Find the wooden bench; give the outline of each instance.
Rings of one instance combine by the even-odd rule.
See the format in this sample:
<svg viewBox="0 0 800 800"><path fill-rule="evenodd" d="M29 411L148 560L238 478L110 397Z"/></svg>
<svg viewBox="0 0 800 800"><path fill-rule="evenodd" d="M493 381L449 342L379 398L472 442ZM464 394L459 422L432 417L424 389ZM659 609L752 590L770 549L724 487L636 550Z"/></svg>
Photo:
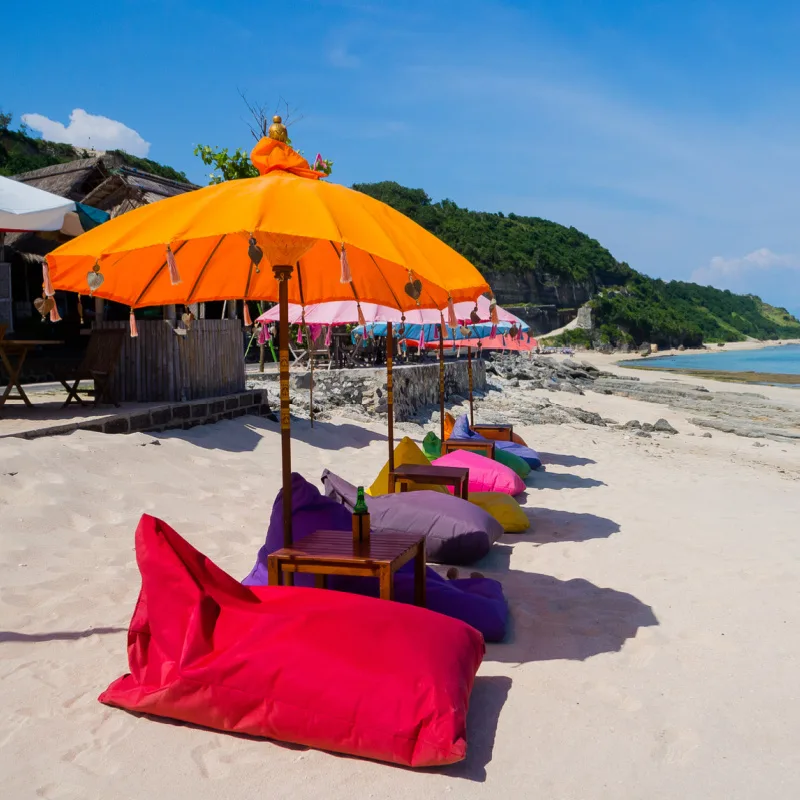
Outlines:
<svg viewBox="0 0 800 800"><path fill-rule="evenodd" d="M406 492L410 483L452 486L455 495L468 500L469 469L459 467L447 467L432 465L419 465L403 464L389 473L388 486L390 493L394 493L399 483L401 492Z"/></svg>
<svg viewBox="0 0 800 800"><path fill-rule="evenodd" d="M94 384L94 405L97 406L108 394L110 380L118 364L124 340L128 333L123 329L102 329L92 331L88 346L82 362L74 369L63 371L56 376L68 392L67 399L61 408L67 407L73 401L81 405L87 405L78 393L81 382L85 380L92 380ZM112 401L116 407L119 403Z"/></svg>
<svg viewBox="0 0 800 800"><path fill-rule="evenodd" d="M451 438L444 441L442 448L443 455L456 450L463 450L477 452L494 460L495 454L495 442L491 440L461 439L455 438Z"/></svg>
<svg viewBox="0 0 800 800"><path fill-rule="evenodd" d="M472 431L483 436L485 433L496 434L493 438L499 441L513 441L513 424L480 424L471 426Z"/></svg>
<svg viewBox="0 0 800 800"><path fill-rule="evenodd" d="M291 547L278 550L268 556L268 581L271 586L281 585L285 577L287 584L292 584L294 573L315 574L317 588L326 588L326 575L337 575L378 577L381 599L394 600L394 573L413 558L415 563L415 605L425 607L425 536L396 532L383 532L379 534L372 534L366 542L354 541L352 532L319 530L309 535Z"/></svg>

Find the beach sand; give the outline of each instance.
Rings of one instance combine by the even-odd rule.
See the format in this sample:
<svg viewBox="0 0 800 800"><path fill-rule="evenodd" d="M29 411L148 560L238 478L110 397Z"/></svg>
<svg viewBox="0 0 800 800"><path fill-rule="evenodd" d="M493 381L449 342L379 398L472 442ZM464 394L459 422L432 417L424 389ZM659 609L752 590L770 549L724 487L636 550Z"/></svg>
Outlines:
<svg viewBox="0 0 800 800"><path fill-rule="evenodd" d="M754 441L716 432L710 439L675 412L656 405L591 393L553 398L625 421L667 418L681 433L641 439L618 430L581 425L539 425L520 431L542 453L547 471L532 474L524 505L533 525L527 534L506 536L476 568L504 583L513 619L508 642L489 646L472 695L468 760L442 771L416 771L134 716L99 704L96 696L127 668L125 633L139 588L132 535L142 511L160 516L234 577L246 576L263 541L272 503L280 484L279 434L275 423L249 417L171 434L111 436L87 432L36 440L0 439L0 767L3 798L56 800L117 799L369 798L504 797L561 800L696 798L789 800L800 796L798 674L800 670L800 444ZM359 482L369 482L386 458L385 425L336 420L310 425L293 420L293 466L313 480L327 467ZM757 386L759 392L800 402L790 389ZM606 369L617 357L590 356ZM644 381L664 374L636 372Z"/></svg>

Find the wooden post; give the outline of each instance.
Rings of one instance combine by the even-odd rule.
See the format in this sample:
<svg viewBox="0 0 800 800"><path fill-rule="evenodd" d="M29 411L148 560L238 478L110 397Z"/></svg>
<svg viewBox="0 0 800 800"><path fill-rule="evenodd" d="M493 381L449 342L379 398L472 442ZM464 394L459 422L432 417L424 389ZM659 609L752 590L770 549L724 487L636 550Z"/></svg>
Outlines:
<svg viewBox="0 0 800 800"><path fill-rule="evenodd" d="M440 327L439 350L439 360L440 364L439 375L439 389L440 411L440 437L443 446L445 439L445 375L444 352L444 347L445 325L442 318Z"/></svg>
<svg viewBox="0 0 800 800"><path fill-rule="evenodd" d="M280 413L282 468L284 547L289 548L293 545L291 511L292 503L291 444L289 400L289 355L288 292L288 282L291 278L294 268L290 265L273 265L274 275L279 284L279 359ZM287 583L292 581L293 573L286 573Z"/></svg>
<svg viewBox="0 0 800 800"><path fill-rule="evenodd" d="M468 379L469 401L470 427L474 426L473 401L473 376L472 365L471 346L467 345L467 363Z"/></svg>
<svg viewBox="0 0 800 800"><path fill-rule="evenodd" d="M393 341L392 322L388 321L386 331L386 341L387 347L386 356L387 378L387 421L388 435L389 457L388 461L389 467L389 472L393 472L394 468L393 402Z"/></svg>

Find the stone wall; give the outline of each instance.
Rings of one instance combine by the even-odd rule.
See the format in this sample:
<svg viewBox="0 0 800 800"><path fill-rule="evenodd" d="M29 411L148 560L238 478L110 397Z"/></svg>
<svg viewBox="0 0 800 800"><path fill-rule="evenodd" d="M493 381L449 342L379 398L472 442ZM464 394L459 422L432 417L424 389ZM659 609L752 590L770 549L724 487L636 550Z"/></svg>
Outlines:
<svg viewBox="0 0 800 800"><path fill-rule="evenodd" d="M40 428L12 435L22 438L38 438L42 436L67 434L77 430L86 430L112 434L121 434L137 432L157 432L172 429L187 429L195 426L248 415L264 416L275 419L268 404L267 391L251 391L223 397L138 408L129 408L108 414L98 419L83 420L79 419L65 423L45 424ZM108 407L102 407L103 412Z"/></svg>
<svg viewBox="0 0 800 800"><path fill-rule="evenodd" d="M367 412L379 414L386 412L386 370L382 367L341 370L317 370L314 374L314 405L323 409L344 405L361 404ZM438 405L439 367L438 363L418 365L402 365L394 368L394 398L395 420L400 421L409 420L421 407ZM464 358L456 362L445 362L445 397L456 395L468 396L467 362ZM486 386L486 373L484 360L475 358L473 362L473 389L483 391ZM297 403L299 393L308 391L311 374L307 372L292 376L291 381Z"/></svg>

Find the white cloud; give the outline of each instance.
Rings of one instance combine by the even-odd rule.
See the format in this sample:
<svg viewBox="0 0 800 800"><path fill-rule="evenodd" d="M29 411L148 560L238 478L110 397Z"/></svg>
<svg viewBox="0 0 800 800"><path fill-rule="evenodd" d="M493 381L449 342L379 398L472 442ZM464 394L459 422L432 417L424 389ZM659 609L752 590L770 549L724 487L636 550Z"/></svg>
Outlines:
<svg viewBox="0 0 800 800"><path fill-rule="evenodd" d="M331 64L337 68L352 69L359 67L361 63L360 59L349 51L347 44L340 44L331 48L328 52L328 59Z"/></svg>
<svg viewBox="0 0 800 800"><path fill-rule="evenodd" d="M756 272L792 270L800 269L800 258L795 256L775 253L767 248L761 248L744 256L736 258L725 258L721 256L714 256L707 266L697 269L692 273L691 280L704 285L712 285L728 288L738 285Z"/></svg>
<svg viewBox="0 0 800 800"><path fill-rule="evenodd" d="M39 114L24 114L21 118L24 123L34 130L40 131L44 139L97 150L106 150L121 149L135 156L144 157L149 153L150 143L144 140L139 133L120 122L103 116L89 114L85 110L76 108L71 112L69 125L65 125Z"/></svg>

